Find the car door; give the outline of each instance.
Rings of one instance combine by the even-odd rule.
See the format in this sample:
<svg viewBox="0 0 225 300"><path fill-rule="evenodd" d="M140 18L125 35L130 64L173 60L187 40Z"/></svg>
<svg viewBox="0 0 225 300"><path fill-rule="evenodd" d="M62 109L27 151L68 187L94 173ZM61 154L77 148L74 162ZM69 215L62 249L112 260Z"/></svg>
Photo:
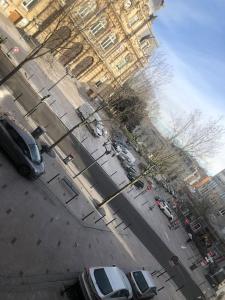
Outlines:
<svg viewBox="0 0 225 300"><path fill-rule="evenodd" d="M17 163L18 159L20 159L18 152L18 147L16 143L14 138L18 135L17 134L15 130L8 122L4 120L3 123L3 134L1 138L3 139L2 147L6 153L14 163Z"/></svg>
<svg viewBox="0 0 225 300"><path fill-rule="evenodd" d="M18 133L10 124L6 123L5 127L7 131L9 136L8 143L8 147L11 147L8 150L9 155L16 165L22 165L27 163L27 159L25 158L27 150L29 153L29 150L21 137Z"/></svg>

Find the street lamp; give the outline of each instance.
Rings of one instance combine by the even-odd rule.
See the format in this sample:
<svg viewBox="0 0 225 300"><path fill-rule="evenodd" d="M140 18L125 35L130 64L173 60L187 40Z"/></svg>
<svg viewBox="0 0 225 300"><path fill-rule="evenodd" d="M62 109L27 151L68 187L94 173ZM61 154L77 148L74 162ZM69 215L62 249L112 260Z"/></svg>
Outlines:
<svg viewBox="0 0 225 300"><path fill-rule="evenodd" d="M50 91L52 89L60 82L68 75L72 78L76 77L72 75L69 73L69 70L67 66L66 68L66 74L65 74L59 79L49 88L48 87L48 91Z"/></svg>
<svg viewBox="0 0 225 300"><path fill-rule="evenodd" d="M42 102L43 104L43 101L51 96L52 95L48 94L43 97L41 99L35 106L24 115L24 117L30 116L38 107Z"/></svg>
<svg viewBox="0 0 225 300"><path fill-rule="evenodd" d="M104 148L105 148L105 152L101 155L92 163L88 166L75 175L73 178L74 179L76 178L90 168L98 162L103 156L108 155L110 154L112 150L111 143L109 140L103 144Z"/></svg>

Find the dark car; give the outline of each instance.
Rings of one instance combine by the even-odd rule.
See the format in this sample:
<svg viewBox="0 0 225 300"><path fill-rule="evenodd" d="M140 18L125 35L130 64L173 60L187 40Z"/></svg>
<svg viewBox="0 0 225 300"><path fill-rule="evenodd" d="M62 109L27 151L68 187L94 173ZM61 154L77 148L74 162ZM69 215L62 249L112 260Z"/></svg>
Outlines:
<svg viewBox="0 0 225 300"><path fill-rule="evenodd" d="M132 172L128 172L127 175L128 179L131 181L135 180L135 179L138 175L136 173ZM145 188L144 187L144 182L140 180L137 180L134 184L134 186L138 188L139 189Z"/></svg>
<svg viewBox="0 0 225 300"><path fill-rule="evenodd" d="M41 154L37 144L35 140L30 133L17 122L8 116L0 116L0 146L16 167L20 174L28 178L33 179L37 178L43 174L45 169Z"/></svg>

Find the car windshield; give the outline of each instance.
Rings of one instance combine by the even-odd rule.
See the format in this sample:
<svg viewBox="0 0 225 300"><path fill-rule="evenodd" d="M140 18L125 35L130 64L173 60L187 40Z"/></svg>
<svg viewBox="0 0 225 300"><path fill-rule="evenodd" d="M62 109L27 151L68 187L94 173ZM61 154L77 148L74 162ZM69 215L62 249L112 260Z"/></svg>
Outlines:
<svg viewBox="0 0 225 300"><path fill-rule="evenodd" d="M28 145L29 147L30 152L31 160L36 163L40 163L41 161L41 156L37 145L35 144L30 144Z"/></svg>
<svg viewBox="0 0 225 300"><path fill-rule="evenodd" d="M104 268L102 268L94 270L94 274L96 282L100 290L103 295L106 295L112 292L113 290L110 284L109 280L105 271Z"/></svg>
<svg viewBox="0 0 225 300"><path fill-rule="evenodd" d="M136 272L134 272L133 275L136 282L138 286L138 287L142 293L146 292L147 291L149 287L142 273L143 272L138 271Z"/></svg>

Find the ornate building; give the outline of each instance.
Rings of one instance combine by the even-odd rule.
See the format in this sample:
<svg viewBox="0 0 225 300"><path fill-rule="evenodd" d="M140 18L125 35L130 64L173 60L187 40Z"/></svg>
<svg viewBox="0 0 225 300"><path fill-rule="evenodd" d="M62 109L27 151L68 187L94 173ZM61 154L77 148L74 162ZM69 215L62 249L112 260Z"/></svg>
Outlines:
<svg viewBox="0 0 225 300"><path fill-rule="evenodd" d="M157 46L157 43L151 29L156 0L42 0L11 0L13 1L0 0L0 7L4 7L4 12L18 27L22 28L29 35L41 42L46 39L46 37L54 28L59 27L57 34L61 36L60 45L56 44L52 45L53 53L63 65L67 67L76 78L82 82L86 82L91 86L93 90L104 96L114 89L121 85L131 76L146 65L153 49ZM63 14L67 16L61 22L60 26L57 25ZM157 0L157 9L165 1Z"/></svg>

